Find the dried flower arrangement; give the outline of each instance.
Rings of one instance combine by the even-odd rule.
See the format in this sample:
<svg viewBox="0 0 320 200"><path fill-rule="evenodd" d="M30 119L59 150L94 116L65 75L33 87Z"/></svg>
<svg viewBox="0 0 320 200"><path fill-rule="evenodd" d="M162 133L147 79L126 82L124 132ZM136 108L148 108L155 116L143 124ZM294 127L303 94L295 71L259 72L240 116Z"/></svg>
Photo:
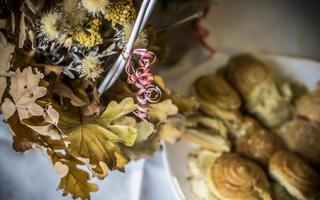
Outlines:
<svg viewBox="0 0 320 200"><path fill-rule="evenodd" d="M46 152L50 158L61 179L59 187L65 195L71 194L73 198L90 199L90 193L98 190L98 186L90 182L91 177L105 178L110 170L124 171L125 165L131 160L149 156L160 149L159 138L173 142L180 133L177 128L180 116L196 109L198 105L194 99L183 99L166 88L161 78L157 76L153 77L148 67L155 61L155 55L144 48L151 48L155 40L153 28L147 26L142 28L137 36L132 56L123 54L134 30L134 22L137 17L136 5L130 0L20 0L18 1L0 1L0 24L1 28L0 37L0 89L1 111L13 134L13 147L16 151L23 152L32 149L39 149ZM130 60L126 66L126 73L122 73L119 78L115 77L114 84L108 86L108 92L100 85L112 66L117 62L117 58L129 56Z"/></svg>

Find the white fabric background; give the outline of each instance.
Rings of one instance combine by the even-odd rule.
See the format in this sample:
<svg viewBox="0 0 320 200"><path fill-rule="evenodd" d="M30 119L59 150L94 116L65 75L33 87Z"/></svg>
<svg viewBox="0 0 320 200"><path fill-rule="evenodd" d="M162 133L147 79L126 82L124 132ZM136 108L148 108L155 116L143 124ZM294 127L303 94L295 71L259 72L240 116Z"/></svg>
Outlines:
<svg viewBox="0 0 320 200"><path fill-rule="evenodd" d="M56 190L59 183L59 179L49 159L43 153L32 150L23 154L15 152L11 147L12 143L11 135L5 123L1 120L0 125L0 200L62 200L73 199L69 197L62 198L61 191ZM103 181L94 179L94 182L99 184L100 189L97 193L92 193L92 199L95 200L158 200L170 199L175 200L174 194L170 187L167 174L164 169L162 157L161 153L157 153L153 159L136 161L129 164L126 169L126 173L115 172L111 172L107 178Z"/></svg>

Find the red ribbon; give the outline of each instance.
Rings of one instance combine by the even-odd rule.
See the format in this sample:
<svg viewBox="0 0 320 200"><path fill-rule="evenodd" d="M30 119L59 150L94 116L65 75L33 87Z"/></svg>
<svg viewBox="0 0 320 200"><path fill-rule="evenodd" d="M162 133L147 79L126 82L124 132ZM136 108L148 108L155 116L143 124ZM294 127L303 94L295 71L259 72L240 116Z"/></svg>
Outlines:
<svg viewBox="0 0 320 200"><path fill-rule="evenodd" d="M209 32L207 28L203 25L203 20L207 17L211 10L211 5L209 5L205 7L203 11L203 15L199 18L196 21L194 25L196 32L194 37L196 41L200 43L200 45L201 45L211 53L214 54L216 50L207 43L205 39L209 34Z"/></svg>
<svg viewBox="0 0 320 200"><path fill-rule="evenodd" d="M128 76L127 81L130 84L134 85L138 88L137 97L138 104L136 112L137 116L144 119L148 118L149 111L147 107L148 103L155 103L159 101L161 97L161 92L159 88L153 84L153 75L150 71L150 65L154 63L156 59L156 55L152 52L145 49L134 49L131 56L128 59L126 67L126 72ZM135 67L132 61L132 57L139 57L138 64L140 65L137 67Z"/></svg>

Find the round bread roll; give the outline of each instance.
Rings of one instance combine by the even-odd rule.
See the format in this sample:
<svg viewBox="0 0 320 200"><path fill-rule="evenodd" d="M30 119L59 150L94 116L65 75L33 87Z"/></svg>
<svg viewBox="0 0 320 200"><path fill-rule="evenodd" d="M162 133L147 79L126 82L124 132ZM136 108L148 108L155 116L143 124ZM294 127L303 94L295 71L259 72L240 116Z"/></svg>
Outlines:
<svg viewBox="0 0 320 200"><path fill-rule="evenodd" d="M213 74L208 75L202 76L197 79L194 84L194 91L195 95L200 102L200 106L205 113L216 115L219 110L228 111L233 111L239 109L241 105L241 100L239 96L229 83L221 75Z"/></svg>
<svg viewBox="0 0 320 200"><path fill-rule="evenodd" d="M268 166L269 160L274 153L280 150L284 150L285 146L281 139L276 135L272 133L266 131L262 129L251 134L248 134L237 139L236 144L236 152L237 152L244 155L249 158L255 160L264 166Z"/></svg>
<svg viewBox="0 0 320 200"><path fill-rule="evenodd" d="M278 127L286 121L292 116L292 105L291 107L292 91L288 84L284 82L278 82L273 76L264 63L249 55L240 55L230 59L228 70L227 69L228 78L233 85L240 93L243 97L245 101L245 106L248 111L262 121L264 125L270 128Z"/></svg>
<svg viewBox="0 0 320 200"><path fill-rule="evenodd" d="M299 116L302 116L307 118L312 121L314 121L320 124L320 87L318 87L315 91L310 93L303 96L298 100L296 109Z"/></svg>
<svg viewBox="0 0 320 200"><path fill-rule="evenodd" d="M257 86L264 82L271 77L271 74L267 67L264 63L252 56L247 54L243 54L237 56L230 59L228 66L228 78L239 91L243 96L248 96L255 88Z"/></svg>
<svg viewBox="0 0 320 200"><path fill-rule="evenodd" d="M296 198L302 200L317 200L320 196L320 176L305 162L300 158L293 153L285 151L279 151L273 155L270 160L269 167L269 171L271 176L276 180L283 186L284 186L289 193Z"/></svg>
<svg viewBox="0 0 320 200"><path fill-rule="evenodd" d="M297 200L297 199L290 195L283 186L277 183L273 183L272 186L272 198L275 200Z"/></svg>
<svg viewBox="0 0 320 200"><path fill-rule="evenodd" d="M267 200L271 200L269 192L269 183L266 175L264 172L257 164L239 156L238 154L227 153L220 156L212 165L209 169L207 179L208 185L212 193L220 199L225 200L255 200L260 199Z"/></svg>
<svg viewBox="0 0 320 200"><path fill-rule="evenodd" d="M242 116L238 118L240 120L232 121L225 121L225 123L229 131L230 139L234 140L245 135L253 133L261 129L261 126L254 118L246 116Z"/></svg>
<svg viewBox="0 0 320 200"><path fill-rule="evenodd" d="M290 150L294 151L312 163L320 166L320 127L318 124L302 119L294 119L294 120L286 124L281 130L279 134Z"/></svg>

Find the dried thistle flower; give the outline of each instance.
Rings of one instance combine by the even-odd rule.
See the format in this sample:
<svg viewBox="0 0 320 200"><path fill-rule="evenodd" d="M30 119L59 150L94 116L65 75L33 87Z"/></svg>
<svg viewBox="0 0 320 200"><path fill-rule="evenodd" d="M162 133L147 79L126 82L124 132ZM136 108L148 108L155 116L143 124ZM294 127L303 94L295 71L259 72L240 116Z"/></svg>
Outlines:
<svg viewBox="0 0 320 200"><path fill-rule="evenodd" d="M72 23L74 25L78 25L82 23L85 19L87 15L85 10L81 7L77 1L71 0L64 0L62 5L63 9L63 11L68 20L68 22Z"/></svg>
<svg viewBox="0 0 320 200"><path fill-rule="evenodd" d="M89 28L85 30L83 30L74 35L74 40L76 41L82 46L89 48L93 47L97 45L102 44L103 40L101 35L100 32L100 28L102 24L101 20L97 19L93 19L89 24Z"/></svg>
<svg viewBox="0 0 320 200"><path fill-rule="evenodd" d="M54 11L50 11L43 16L40 21L40 36L43 36L49 40L53 41L59 39L59 38L61 34L59 30L59 24L62 18L62 14L60 12Z"/></svg>
<svg viewBox="0 0 320 200"><path fill-rule="evenodd" d="M94 81L98 78L99 78L101 74L103 71L102 67L102 63L101 58L105 56L101 55L98 55L98 52L96 51L92 51L81 60L76 61L77 66L76 69L80 77L81 78L85 78Z"/></svg>
<svg viewBox="0 0 320 200"><path fill-rule="evenodd" d="M82 5L90 14L94 15L101 14L99 13L105 14L107 7L109 3L109 0L81 0L82 4Z"/></svg>
<svg viewBox="0 0 320 200"><path fill-rule="evenodd" d="M116 0L118 1L113 1L112 3L108 9L104 17L106 19L112 22L113 26L117 25L118 24L122 25L125 23L130 22L134 20L136 16L136 12L133 4L131 0Z"/></svg>

